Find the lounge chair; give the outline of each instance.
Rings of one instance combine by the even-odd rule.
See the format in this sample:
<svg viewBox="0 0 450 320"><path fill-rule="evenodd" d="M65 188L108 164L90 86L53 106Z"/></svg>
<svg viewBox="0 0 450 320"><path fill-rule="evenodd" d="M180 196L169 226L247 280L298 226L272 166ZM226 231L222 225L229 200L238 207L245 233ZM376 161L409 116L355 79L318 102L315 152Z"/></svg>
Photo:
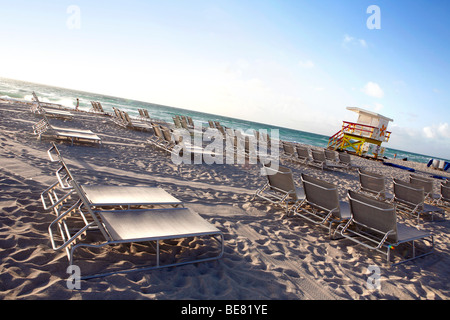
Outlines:
<svg viewBox="0 0 450 320"><path fill-rule="evenodd" d="M151 123L153 127L154 133L154 135L147 139L147 142L152 145L164 151L171 153L175 145L174 139L173 141L172 138L168 137L167 132L164 135L163 129L160 125L155 123Z"/></svg>
<svg viewBox="0 0 450 320"><path fill-rule="evenodd" d="M87 142L96 144L101 145L102 141L101 138L90 130L85 130L73 128L69 128L57 127L51 125L45 115L42 120L32 126L34 135L37 135L38 139L40 139L44 136L48 136L52 137L56 139L67 140L71 141L72 146L76 142L82 143Z"/></svg>
<svg viewBox="0 0 450 320"><path fill-rule="evenodd" d="M173 119L175 126L175 128L182 128L181 121L178 115L174 116L173 115Z"/></svg>
<svg viewBox="0 0 450 320"><path fill-rule="evenodd" d="M410 174L409 178L409 182L414 185L421 186L424 188L425 198L425 200L430 202L430 204L432 204L436 203L439 198L439 194L434 193L434 183L433 179L428 178L424 177L418 175Z"/></svg>
<svg viewBox="0 0 450 320"><path fill-rule="evenodd" d="M284 158L289 161L300 162L296 151L293 144L289 143L284 141L282 141L283 151Z"/></svg>
<svg viewBox="0 0 450 320"><path fill-rule="evenodd" d="M425 203L424 204L425 198L424 189L422 186L418 186L398 179L394 179L394 201L397 205L397 209L409 215L415 216L417 219L417 224L419 224L421 215L426 214L431 214L432 220L434 220L434 213L439 213L445 216L445 211L441 208Z"/></svg>
<svg viewBox="0 0 450 320"><path fill-rule="evenodd" d="M79 248L101 248L107 245L156 242L156 262L152 265L126 269L120 269L92 275L82 276L83 279L106 276L111 274L155 269L213 260L221 258L224 250L224 240L222 232L208 222L192 210L185 208L114 210L93 210L81 187L76 181L72 179L71 183L79 199L77 203L59 214L49 227L49 233L53 249L58 250L66 250L70 265L74 265L75 251ZM207 257L202 256L194 260L184 260L163 264L160 258L160 241L193 237L210 237L218 241L219 247L214 250L214 254ZM100 231L102 238L92 243L83 235L94 229ZM60 232L59 236L53 232L57 226ZM78 219L78 223L83 222L83 224L74 224L73 219Z"/></svg>
<svg viewBox="0 0 450 320"><path fill-rule="evenodd" d="M148 110L146 109L140 108L138 109L140 116L140 118L143 120L149 120L150 118L149 113L148 115Z"/></svg>
<svg viewBox="0 0 450 320"><path fill-rule="evenodd" d="M285 207L287 216L291 210L291 209L298 207L304 201L305 197L304 190L300 187L296 187L293 177L291 169L282 166L278 166L278 170L265 166L262 168L265 170L267 181L263 186L256 191L252 199L252 200L257 197L263 199L280 206Z"/></svg>
<svg viewBox="0 0 450 320"><path fill-rule="evenodd" d="M40 102L40 101L35 93L36 92L32 92L35 102L31 108L31 112L35 114L49 117L67 119L71 119L73 118L73 114L71 112L63 110L53 108L48 104ZM42 105L44 104L48 106L45 109Z"/></svg>
<svg viewBox="0 0 450 320"><path fill-rule="evenodd" d="M359 166L356 165L352 163L351 157L349 154L341 152L339 152L338 155L338 163L348 169L359 169Z"/></svg>
<svg viewBox="0 0 450 320"><path fill-rule="evenodd" d="M309 164L312 160L312 159L309 153L309 149L307 147L298 145L296 147L297 155L298 159L305 164Z"/></svg>
<svg viewBox="0 0 450 320"><path fill-rule="evenodd" d="M131 129L138 130L150 131L152 128L152 127L148 121L144 120L137 119L131 118L127 112L122 111L122 115L127 127Z"/></svg>
<svg viewBox="0 0 450 320"><path fill-rule="evenodd" d="M128 186L90 185L77 183L54 143L52 147L48 152L51 160L59 160L61 167L57 172L59 187L69 190L70 196L54 202L51 207L44 205L47 210L53 210L57 213L55 218L48 228L51 242L53 249L66 251L71 266L73 264L75 250L81 247L94 248L101 248L107 245L156 241L156 261L154 265L124 270L118 270L82 277L83 279L109 275L114 273L153 269L219 259L223 255L224 247L224 240L222 232L191 210L183 207L172 207L183 205L180 201L166 193L163 189L150 187ZM219 247L215 251L213 255L203 256L195 260L179 260L173 263L161 264L159 241L191 237L211 237L219 242ZM92 230L99 231L102 238L99 242L91 242L93 238L83 237ZM164 205L170 207L154 209L140 209L145 205Z"/></svg>
<svg viewBox="0 0 450 320"><path fill-rule="evenodd" d="M323 170L326 169L333 169L331 170L337 169L341 169L345 168L344 166L334 163L333 163L326 158L325 154L325 150L311 150L312 158L313 161L310 164Z"/></svg>
<svg viewBox="0 0 450 320"><path fill-rule="evenodd" d="M324 149L324 152L326 160L332 163L337 163L338 161L336 156L336 152L332 150L326 149Z"/></svg>
<svg viewBox="0 0 450 320"><path fill-rule="evenodd" d="M91 111L93 111L95 113L105 114L105 112L100 102L92 101L91 102L92 107Z"/></svg>
<svg viewBox="0 0 450 320"><path fill-rule="evenodd" d="M327 182L302 173L301 179L305 195L305 200L301 205L297 207L294 213L317 225L328 228L330 238L334 238L334 232L332 235L332 227L349 219L350 219L350 212L348 203L340 200L337 187L333 184Z"/></svg>
<svg viewBox="0 0 450 320"><path fill-rule="evenodd" d="M394 196L386 191L386 178L382 175L358 168L359 176L359 191L365 192L374 195L378 200L389 201L393 200Z"/></svg>
<svg viewBox="0 0 450 320"><path fill-rule="evenodd" d="M425 256L433 252L434 246L434 239L431 233L422 231L415 228L404 225L397 222L396 209L394 205L371 198L353 191L349 190L348 195L351 211L351 219L346 223L339 225L340 235L369 249L378 251L386 255L388 264L395 265ZM398 262L391 264L391 250L406 243L412 244L412 257L404 257ZM430 242L431 248L418 255L415 243L417 241Z"/></svg>
<svg viewBox="0 0 450 320"><path fill-rule="evenodd" d="M441 182L440 189L441 193L439 198L437 202L437 205L441 207L445 210L446 209L450 209L450 184L448 181L447 183Z"/></svg>

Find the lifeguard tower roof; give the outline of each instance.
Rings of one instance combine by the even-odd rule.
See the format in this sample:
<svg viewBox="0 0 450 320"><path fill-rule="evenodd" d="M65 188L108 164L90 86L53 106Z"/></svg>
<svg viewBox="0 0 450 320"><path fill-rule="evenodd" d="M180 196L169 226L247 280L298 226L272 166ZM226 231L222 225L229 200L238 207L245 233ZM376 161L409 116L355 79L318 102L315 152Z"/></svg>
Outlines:
<svg viewBox="0 0 450 320"><path fill-rule="evenodd" d="M364 117L364 116L368 117L373 118L383 119L387 121L393 122L394 120L390 118L384 116L377 113L366 110L356 107L347 107L347 111L348 110L358 113L359 115Z"/></svg>

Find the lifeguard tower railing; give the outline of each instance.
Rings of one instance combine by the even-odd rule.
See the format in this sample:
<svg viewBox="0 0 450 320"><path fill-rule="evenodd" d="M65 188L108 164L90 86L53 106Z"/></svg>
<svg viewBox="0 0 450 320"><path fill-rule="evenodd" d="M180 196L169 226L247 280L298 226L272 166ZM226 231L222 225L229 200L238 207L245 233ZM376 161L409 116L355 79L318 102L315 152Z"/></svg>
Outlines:
<svg viewBox="0 0 450 320"><path fill-rule="evenodd" d="M391 134L391 132L386 130L384 126L380 129L380 128L368 125L361 124L344 121L343 124L342 129L335 134L329 138L328 149L338 150L337 149L345 150L345 149L353 144L349 142L349 138L353 138L357 140L361 141L369 139L375 142L379 142L376 144L381 144L381 142L388 142Z"/></svg>

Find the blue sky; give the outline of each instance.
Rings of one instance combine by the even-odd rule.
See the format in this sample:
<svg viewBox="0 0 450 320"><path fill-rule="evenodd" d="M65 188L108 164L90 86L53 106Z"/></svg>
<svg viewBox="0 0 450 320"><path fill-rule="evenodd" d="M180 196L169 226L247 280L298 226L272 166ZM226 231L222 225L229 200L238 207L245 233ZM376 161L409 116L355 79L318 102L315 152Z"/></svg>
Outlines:
<svg viewBox="0 0 450 320"><path fill-rule="evenodd" d="M340 129L343 120L354 121L358 115L346 110L347 106L364 108L394 119L388 128L393 132L388 147L450 159L450 118L449 114L450 88L450 42L449 1L359 0L231 1L160 0L134 1L0 1L2 16L0 23L0 76L127 98L245 119L328 135L332 135ZM368 29L366 22L371 16L366 9L375 4L380 10L380 29Z"/></svg>

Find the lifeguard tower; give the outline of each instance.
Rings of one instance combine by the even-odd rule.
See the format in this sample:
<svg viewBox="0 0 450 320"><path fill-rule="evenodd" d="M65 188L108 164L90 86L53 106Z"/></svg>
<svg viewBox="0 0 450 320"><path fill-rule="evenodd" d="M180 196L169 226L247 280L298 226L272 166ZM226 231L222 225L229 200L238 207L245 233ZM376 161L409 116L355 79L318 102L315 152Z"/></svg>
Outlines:
<svg viewBox="0 0 450 320"><path fill-rule="evenodd" d="M358 119L356 123L344 121L341 130L331 137L329 138L328 149L342 151L346 150L359 156L371 157L376 159L384 155L385 148L381 146L382 142L388 142L391 134L387 129L389 122L393 122L393 119L388 118L379 114L356 107L347 107L348 110L358 113Z"/></svg>

